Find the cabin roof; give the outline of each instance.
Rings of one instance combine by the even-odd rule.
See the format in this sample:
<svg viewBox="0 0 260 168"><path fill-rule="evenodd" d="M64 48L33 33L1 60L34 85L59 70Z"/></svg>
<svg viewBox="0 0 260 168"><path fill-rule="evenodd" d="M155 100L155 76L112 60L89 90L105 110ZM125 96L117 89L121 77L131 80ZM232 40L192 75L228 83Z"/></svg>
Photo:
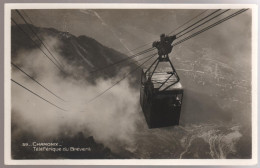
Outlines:
<svg viewBox="0 0 260 168"><path fill-rule="evenodd" d="M164 71L155 71L152 77L152 80L151 78L153 85L154 83L154 88L158 88L165 82L165 84L158 90L162 90L167 87L170 86L167 90L179 90L183 89L183 88L180 82L177 83L171 86L170 85L177 81L177 79L175 75L173 75L170 73L166 71L162 72ZM148 75L149 73L146 74L146 79L148 79ZM143 69L143 72L147 71L145 70L147 69ZM167 80L168 78L168 80L166 83L165 81Z"/></svg>

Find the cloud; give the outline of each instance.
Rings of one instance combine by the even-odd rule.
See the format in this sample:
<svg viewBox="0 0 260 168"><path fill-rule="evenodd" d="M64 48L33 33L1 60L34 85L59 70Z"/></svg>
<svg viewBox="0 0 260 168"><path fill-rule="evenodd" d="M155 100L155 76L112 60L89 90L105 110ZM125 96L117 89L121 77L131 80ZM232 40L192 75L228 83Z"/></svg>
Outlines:
<svg viewBox="0 0 260 168"><path fill-rule="evenodd" d="M12 116L16 116L15 120L11 120L22 130L29 130L38 137L56 137L61 134L72 136L82 131L86 136L94 136L95 140L113 148L116 142L130 147L134 142L133 135L136 131L136 123L139 117L139 102L138 98L139 92L130 86L130 79L126 79L110 90L101 97L88 104L87 102L92 98L116 82L120 77L108 80L98 79L96 86L89 83L82 79L77 80L69 77L63 77L55 66L37 49L35 50L21 50L18 54L17 59L12 60L21 67L24 71L29 72L41 83L56 94L68 101L63 102L52 95L29 79L19 71L14 68L12 70L12 78L58 106L68 110L62 111L47 103L13 83L12 84ZM65 71L71 74L76 73L75 68L68 64L59 53L54 52L58 50L51 50L65 66ZM49 37L45 37L53 48L59 48L61 42L54 38Z"/></svg>

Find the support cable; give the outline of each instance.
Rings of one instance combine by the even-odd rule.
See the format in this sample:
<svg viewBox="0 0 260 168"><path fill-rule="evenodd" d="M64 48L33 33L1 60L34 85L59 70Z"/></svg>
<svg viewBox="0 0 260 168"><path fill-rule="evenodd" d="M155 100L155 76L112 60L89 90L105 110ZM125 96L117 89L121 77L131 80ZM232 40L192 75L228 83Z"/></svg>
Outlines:
<svg viewBox="0 0 260 168"><path fill-rule="evenodd" d="M175 29L169 33L167 34L170 35L171 34L183 26L189 23L190 22L203 14L208 11L208 10L209 9L205 10L197 15L191 19L184 23L180 26Z"/></svg>
<svg viewBox="0 0 260 168"><path fill-rule="evenodd" d="M223 23L223 22L228 20L246 11L247 10L249 9L243 9L241 10L240 10L220 20L208 26L197 32L196 32L193 34L173 44L173 46L179 45L180 44L185 41L198 35L218 25L219 24Z"/></svg>
<svg viewBox="0 0 260 168"><path fill-rule="evenodd" d="M115 65L116 65L125 61L127 61L141 55L151 51L155 49L154 48L150 48L148 49L147 49L138 53L135 54L131 56L120 60L108 65L95 70L88 72L91 73L95 73L95 72L103 70Z"/></svg>
<svg viewBox="0 0 260 168"><path fill-rule="evenodd" d="M213 15L222 9L218 9L216 10L203 18L191 25L181 31L176 34L177 35L178 35L190 28L200 22Z"/></svg>
<svg viewBox="0 0 260 168"><path fill-rule="evenodd" d="M56 66L59 70L63 72L63 70L49 57L41 48L29 35L29 34L26 33L17 23L12 17L11 19L14 24L15 22L15 24L28 38L33 42L35 46L39 48L46 57Z"/></svg>
<svg viewBox="0 0 260 168"><path fill-rule="evenodd" d="M131 53L131 52L139 49L144 47L153 43L154 42L151 42L144 44L138 47L131 50L124 54L128 54Z"/></svg>
<svg viewBox="0 0 260 168"><path fill-rule="evenodd" d="M127 66L137 63L135 62L139 63L138 62L148 58L153 57L153 53L152 55L149 55L141 59L137 60L136 60L125 65L126 66ZM87 77L90 77L96 74L94 73L91 74ZM135 65L138 66L140 65Z"/></svg>
<svg viewBox="0 0 260 168"><path fill-rule="evenodd" d="M33 23L31 19L24 10L21 11L24 13L25 17L27 17L28 18L30 23L33 25Z"/></svg>
<svg viewBox="0 0 260 168"><path fill-rule="evenodd" d="M24 86L16 81L12 79L10 80L13 82L24 89L35 95L43 100L48 103L59 109L63 111L68 111L62 108L47 100L36 93L29 89Z"/></svg>
<svg viewBox="0 0 260 168"><path fill-rule="evenodd" d="M143 65L155 56L157 53L152 54L152 57L147 60L140 65L138 67L124 75L124 77L119 80L108 88L100 93L100 94L97 95L88 101L87 104L88 104L101 96L111 89L122 81L132 73L133 73L137 70Z"/></svg>
<svg viewBox="0 0 260 168"><path fill-rule="evenodd" d="M28 27L33 33L44 47L49 53L52 57L57 63L57 65L58 63L60 67L62 67L61 63L57 60L49 49L48 50L47 44L45 44L37 34L32 28L30 24L28 23L24 17L19 11L20 10L16 10L16 11L18 14L26 24ZM27 17L29 18L28 14Z"/></svg>
<svg viewBox="0 0 260 168"><path fill-rule="evenodd" d="M209 22L219 16L225 13L226 12L227 12L231 9L228 9L224 11L217 15L202 23L188 31L181 35L177 37L177 39L185 35L190 32L203 25Z"/></svg>
<svg viewBox="0 0 260 168"><path fill-rule="evenodd" d="M65 101L65 100L58 96L54 93L39 82L27 73L18 66L12 62L11 61L11 65L12 65L27 76L28 77L39 85L53 95L59 99L63 101Z"/></svg>
<svg viewBox="0 0 260 168"><path fill-rule="evenodd" d="M194 17L181 25L169 33L167 34L169 35L173 33L174 32L188 23L195 19L203 14L208 11L208 10L209 9L205 10ZM153 41L148 43L147 43L138 47L131 50L126 53L126 54L131 53L131 52L139 49L153 43Z"/></svg>

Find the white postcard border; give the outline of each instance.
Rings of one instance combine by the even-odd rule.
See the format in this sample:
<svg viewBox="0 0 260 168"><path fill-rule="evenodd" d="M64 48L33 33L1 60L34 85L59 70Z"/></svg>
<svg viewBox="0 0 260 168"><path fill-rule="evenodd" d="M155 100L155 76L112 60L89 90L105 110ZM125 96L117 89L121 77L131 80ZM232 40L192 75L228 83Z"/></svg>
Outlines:
<svg viewBox="0 0 260 168"><path fill-rule="evenodd" d="M258 147L257 140L257 94L258 90L257 85L257 45L258 47L257 38L258 37L257 30L258 21L257 18L258 10L256 5L252 4L132 4L122 3L124 4L114 3L97 3L99 4L92 3L86 4L88 3L10 3L5 5L5 26L4 24L5 32L4 39L5 49L5 56L4 61L5 65L4 70L4 92L5 108L4 114L5 118L4 129L4 146L5 164L10 165L255 165L257 162L257 151ZM15 160L11 158L11 85L10 81L11 77L11 66L10 62L11 54L11 33L10 29L11 25L11 9L206 9L204 8L210 9L223 8L221 9L233 8L231 9L248 8L252 9L252 159L108 159L65 159L51 159L45 160L41 159L37 160Z"/></svg>

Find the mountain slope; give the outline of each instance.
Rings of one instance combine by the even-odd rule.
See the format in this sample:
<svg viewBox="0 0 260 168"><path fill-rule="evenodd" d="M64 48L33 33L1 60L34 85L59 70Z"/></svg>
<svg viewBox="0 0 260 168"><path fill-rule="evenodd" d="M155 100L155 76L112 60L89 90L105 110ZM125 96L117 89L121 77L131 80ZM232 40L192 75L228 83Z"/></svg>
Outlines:
<svg viewBox="0 0 260 168"><path fill-rule="evenodd" d="M97 72L88 74L90 72L102 68L120 60L127 58L128 56L118 52L101 44L95 40L89 37L83 36L84 35L77 37L66 32L61 32L52 28L41 28L30 25L40 38L44 37L43 40L50 50L57 54L59 54L66 63L74 67L75 70L77 70L77 74L68 74L75 77L80 78L85 77L88 81L92 81L100 77L107 78L115 77L125 68L130 68L130 70L136 67L136 64L132 60L126 61L128 62L118 64ZM12 60L15 61L20 50L28 50L37 49L37 46L16 26L12 26L11 31L11 50ZM50 55L47 51L45 51L39 40L38 40L30 30L27 25L18 25L25 31L26 31L47 54ZM59 44L58 48L52 45L52 39L57 39Z"/></svg>

